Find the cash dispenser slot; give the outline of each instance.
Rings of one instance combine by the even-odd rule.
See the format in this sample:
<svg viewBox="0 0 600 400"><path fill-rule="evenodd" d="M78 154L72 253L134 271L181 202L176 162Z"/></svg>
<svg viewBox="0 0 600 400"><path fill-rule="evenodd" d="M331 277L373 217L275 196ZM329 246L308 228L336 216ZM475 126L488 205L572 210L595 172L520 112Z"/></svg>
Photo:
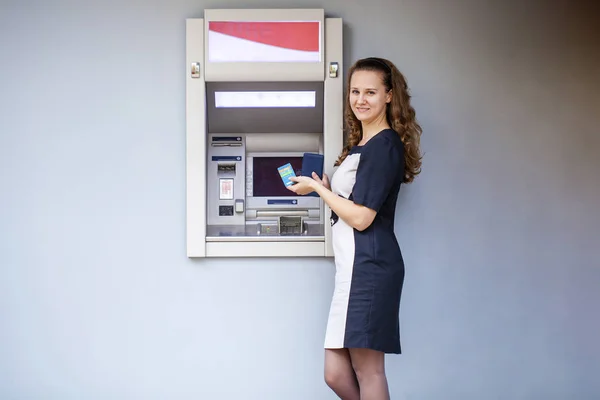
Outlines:
<svg viewBox="0 0 600 400"><path fill-rule="evenodd" d="M306 235L308 232L308 227L305 219L314 216L307 210L257 210L251 214L258 219L263 219L263 222L259 222L257 225L257 235L274 234L287 236L290 235ZM268 219L268 221L264 221L264 219Z"/></svg>
<svg viewBox="0 0 600 400"><path fill-rule="evenodd" d="M278 219L278 229L280 235L300 235L306 233L305 224L301 217L297 216L280 216Z"/></svg>
<svg viewBox="0 0 600 400"><path fill-rule="evenodd" d="M296 210L298 211L292 210L257 210L255 214L257 218L268 217L293 217L291 216L298 217L309 217L309 210Z"/></svg>
<svg viewBox="0 0 600 400"><path fill-rule="evenodd" d="M256 235L266 235L297 236L306 235L308 232L308 226L301 216L296 216L289 215L285 216L279 216L274 222L258 223L257 228Z"/></svg>

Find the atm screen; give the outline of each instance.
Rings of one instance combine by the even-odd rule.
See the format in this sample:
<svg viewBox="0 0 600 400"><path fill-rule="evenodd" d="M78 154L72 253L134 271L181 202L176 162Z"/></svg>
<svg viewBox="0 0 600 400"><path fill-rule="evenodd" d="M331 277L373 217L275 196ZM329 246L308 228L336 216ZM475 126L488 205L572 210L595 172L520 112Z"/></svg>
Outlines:
<svg viewBox="0 0 600 400"><path fill-rule="evenodd" d="M276 197L295 196L297 195L286 188L278 172L277 168L290 162L297 176L300 175L302 168L302 157L253 157L253 197Z"/></svg>

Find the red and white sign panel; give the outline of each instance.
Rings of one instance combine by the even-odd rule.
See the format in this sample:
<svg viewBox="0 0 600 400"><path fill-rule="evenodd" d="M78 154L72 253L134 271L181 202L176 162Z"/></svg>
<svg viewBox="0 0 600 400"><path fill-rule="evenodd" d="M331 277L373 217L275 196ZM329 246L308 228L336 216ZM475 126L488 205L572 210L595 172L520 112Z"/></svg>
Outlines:
<svg viewBox="0 0 600 400"><path fill-rule="evenodd" d="M321 34L319 21L289 21L284 22L276 21L260 22L210 21L208 29L208 54L209 62L321 62Z"/></svg>

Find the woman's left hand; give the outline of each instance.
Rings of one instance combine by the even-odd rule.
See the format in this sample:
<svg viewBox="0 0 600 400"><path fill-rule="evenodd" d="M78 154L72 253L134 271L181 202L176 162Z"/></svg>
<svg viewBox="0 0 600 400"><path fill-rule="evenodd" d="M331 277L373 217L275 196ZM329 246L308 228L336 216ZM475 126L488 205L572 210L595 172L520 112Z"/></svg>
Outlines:
<svg viewBox="0 0 600 400"><path fill-rule="evenodd" d="M287 187L287 189L297 194L301 195L305 195L314 191L315 191L315 186L319 184L313 179L309 177L305 176L298 176L294 177L290 177L289 180L296 183Z"/></svg>

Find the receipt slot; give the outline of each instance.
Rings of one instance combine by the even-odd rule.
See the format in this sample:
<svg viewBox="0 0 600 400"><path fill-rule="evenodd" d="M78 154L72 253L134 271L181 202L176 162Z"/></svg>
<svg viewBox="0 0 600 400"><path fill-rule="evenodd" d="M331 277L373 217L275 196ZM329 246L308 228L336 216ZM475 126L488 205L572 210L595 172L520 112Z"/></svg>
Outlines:
<svg viewBox="0 0 600 400"><path fill-rule="evenodd" d="M205 10L204 17L186 21L186 143L186 195L187 257L332 257L330 211L320 197L296 195L285 187L277 169L289 163L298 176L301 172L305 153L315 153L323 156L324 172L332 176L334 163L342 148L343 134L342 25L340 18L325 18L323 9L260 10Z"/></svg>

